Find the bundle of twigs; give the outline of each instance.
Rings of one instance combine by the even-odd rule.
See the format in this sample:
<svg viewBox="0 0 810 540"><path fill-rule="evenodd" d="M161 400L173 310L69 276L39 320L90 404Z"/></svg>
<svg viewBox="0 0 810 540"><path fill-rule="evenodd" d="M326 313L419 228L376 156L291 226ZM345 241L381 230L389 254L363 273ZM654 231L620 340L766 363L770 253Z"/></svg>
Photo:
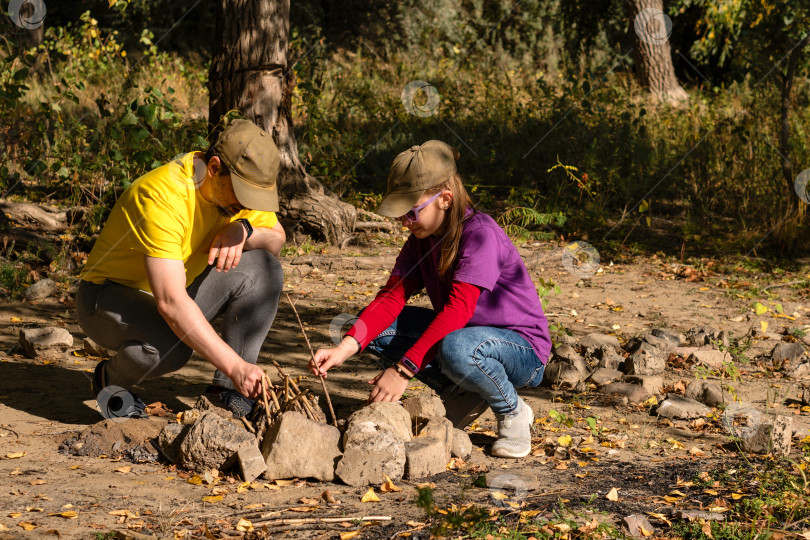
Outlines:
<svg viewBox="0 0 810 540"><path fill-rule="evenodd" d="M248 429L252 427L258 439L262 440L267 429L282 413L293 410L301 413L311 420L326 424L326 416L318 404L318 400L309 389L301 390L294 378L285 373L278 363L273 362L278 372L280 379L279 384L275 385L267 373L263 380L263 395L247 421Z"/></svg>

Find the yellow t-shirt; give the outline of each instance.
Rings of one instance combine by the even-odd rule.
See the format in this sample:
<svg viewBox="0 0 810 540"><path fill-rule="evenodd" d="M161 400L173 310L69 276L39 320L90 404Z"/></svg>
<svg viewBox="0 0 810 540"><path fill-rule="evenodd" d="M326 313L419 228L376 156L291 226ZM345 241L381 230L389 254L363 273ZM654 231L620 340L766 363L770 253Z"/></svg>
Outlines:
<svg viewBox="0 0 810 540"><path fill-rule="evenodd" d="M232 217L221 215L216 206L204 200L199 191L200 181L204 176L204 161L197 159L197 174L195 178L194 155L193 151L138 178L119 198L92 249L81 275L81 279L98 284L108 280L130 287L151 292L145 271L143 255L183 261L186 272L186 287L206 268L209 250L215 236L227 224L239 218L247 218L253 227L271 228L277 224L276 213L251 210L244 210Z"/></svg>

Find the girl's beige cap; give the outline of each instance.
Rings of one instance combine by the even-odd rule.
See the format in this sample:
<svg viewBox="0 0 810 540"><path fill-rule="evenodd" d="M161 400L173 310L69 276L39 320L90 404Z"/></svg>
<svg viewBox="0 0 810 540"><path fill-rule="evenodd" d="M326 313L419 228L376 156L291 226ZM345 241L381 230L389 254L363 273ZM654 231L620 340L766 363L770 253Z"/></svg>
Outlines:
<svg viewBox="0 0 810 540"><path fill-rule="evenodd" d="M389 171L387 191L377 209L377 213L384 216L397 218L407 213L416 203L426 190L440 185L449 179L457 171L455 162L459 155L457 150L442 141L430 140L419 146L414 146L399 154L394 160Z"/></svg>

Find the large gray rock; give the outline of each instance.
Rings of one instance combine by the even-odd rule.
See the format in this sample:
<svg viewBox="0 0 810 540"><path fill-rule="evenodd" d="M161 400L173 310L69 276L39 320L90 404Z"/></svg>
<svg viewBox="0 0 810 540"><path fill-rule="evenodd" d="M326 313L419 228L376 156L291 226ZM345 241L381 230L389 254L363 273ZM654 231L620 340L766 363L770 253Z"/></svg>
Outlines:
<svg viewBox="0 0 810 540"><path fill-rule="evenodd" d="M633 403L642 403L651 395L642 385L632 384L625 382L615 382L604 386L601 390L606 396L615 395L627 398L628 402Z"/></svg>
<svg viewBox="0 0 810 540"><path fill-rule="evenodd" d="M244 481L251 482L257 478L268 469L264 458L257 444L252 445L242 448L237 453L237 462Z"/></svg>
<svg viewBox="0 0 810 540"><path fill-rule="evenodd" d="M446 458L445 445L440 441L430 436L421 436L413 439L405 444L406 463L405 470L405 477L409 479L425 478L445 471L448 461Z"/></svg>
<svg viewBox="0 0 810 540"><path fill-rule="evenodd" d="M588 370L587 365L582 357L571 345L564 344L555 348L554 361L561 361L569 364L577 368L577 370L585 376L586 376Z"/></svg>
<svg viewBox="0 0 810 540"><path fill-rule="evenodd" d="M90 338L87 337L83 339L83 347L86 354L90 356L97 357L107 357L111 356L110 351L97 343Z"/></svg>
<svg viewBox="0 0 810 540"><path fill-rule="evenodd" d="M696 364L708 367L709 369L718 370L722 369L724 364L732 360L731 356L725 352L717 350L696 350L689 356L687 360Z"/></svg>
<svg viewBox="0 0 810 540"><path fill-rule="evenodd" d="M57 288L57 284L52 280L48 278L45 278L40 280L26 289L24 295L27 300L40 300L49 296L55 292Z"/></svg>
<svg viewBox="0 0 810 540"><path fill-rule="evenodd" d="M617 381L621 379L623 375L621 371L605 368L597 368L590 376L588 380L600 387Z"/></svg>
<svg viewBox="0 0 810 540"><path fill-rule="evenodd" d="M464 431L460 429L454 428L453 432L451 452L451 456L460 458L465 460L469 458L472 453L472 444L469 435Z"/></svg>
<svg viewBox="0 0 810 540"><path fill-rule="evenodd" d="M645 391L651 395L656 394L660 394L664 384L663 376L658 375L626 375L622 378L625 382L636 385L641 385L645 390Z"/></svg>
<svg viewBox="0 0 810 540"><path fill-rule="evenodd" d="M432 437L441 442L445 450L444 454L445 458L445 464L450 460L453 443L453 424L447 419L443 417L433 417L425 424L420 431L420 436Z"/></svg>
<svg viewBox="0 0 810 540"><path fill-rule="evenodd" d="M593 351L592 359L596 359L597 367L602 368L606 368L612 370L616 370L620 369L620 365L624 360L622 356L620 356L615 348L611 346L602 346L589 350Z"/></svg>
<svg viewBox="0 0 810 540"><path fill-rule="evenodd" d="M176 462L180 446L190 427L179 423L173 422L166 425L159 434L157 439L157 443L167 458L172 464Z"/></svg>
<svg viewBox="0 0 810 540"><path fill-rule="evenodd" d="M409 441L412 437L412 427L411 416L401 405L391 402L376 402L362 408L351 415L348 420L348 428L346 434L344 434L344 449L347 445L347 436L354 425L365 423L380 427L389 431L402 441Z"/></svg>
<svg viewBox="0 0 810 540"><path fill-rule="evenodd" d="M41 355L45 356L63 353L73 346L73 337L65 328L57 327L46 327L42 328L29 328L20 330L19 337L19 343L26 356L33 358Z"/></svg>
<svg viewBox="0 0 810 540"><path fill-rule="evenodd" d="M333 481L335 467L341 455L339 446L340 432L336 427L314 421L295 411L289 411L284 413L271 425L262 442L261 451L267 469L264 473L265 478L272 480L297 477L302 478L313 478L323 481Z"/></svg>
<svg viewBox="0 0 810 540"><path fill-rule="evenodd" d="M543 380L544 386L556 385L557 387L568 386L572 388L584 380L583 374L574 366L563 361L556 361L552 359L545 368Z"/></svg>
<svg viewBox="0 0 810 540"><path fill-rule="evenodd" d="M446 413L445 407L441 399L436 395L429 392L422 392L422 393L409 397L402 401L402 406L410 415L412 420L421 419L427 419L435 417L443 417Z"/></svg>
<svg viewBox="0 0 810 540"><path fill-rule="evenodd" d="M659 404L656 413L660 416L676 419L692 419L704 417L711 412L711 409L699 402L676 394L669 394L665 400Z"/></svg>
<svg viewBox="0 0 810 540"><path fill-rule="evenodd" d="M740 445L743 451L762 454L770 453L776 456L787 456L790 452L792 441L792 418L780 415L770 415L763 418L762 422L740 433Z"/></svg>
<svg viewBox="0 0 810 540"><path fill-rule="evenodd" d="M771 352L771 356L774 362L780 362L790 364L799 360L804 355L804 349L800 343L780 343L775 346Z"/></svg>
<svg viewBox="0 0 810 540"><path fill-rule="evenodd" d="M629 375L659 375L666 369L666 360L660 350L654 349L653 351L645 350L641 350L629 356L625 361L625 373Z"/></svg>
<svg viewBox="0 0 810 540"><path fill-rule="evenodd" d="M404 473L406 460L405 442L390 430L382 426L367 422L356 424L344 443L344 453L334 472L345 483L352 486L362 486L370 484L380 484L385 481L386 475L393 480L401 479Z"/></svg>
<svg viewBox="0 0 810 540"><path fill-rule="evenodd" d="M620 341L614 336L598 333L591 333L580 339L579 344L583 349L597 348L603 346L610 346L617 350L620 348Z"/></svg>
<svg viewBox="0 0 810 540"><path fill-rule="evenodd" d="M718 385L705 380L695 380L690 383L686 389L685 393L685 397L692 399L711 407L717 407L724 403L723 393Z"/></svg>
<svg viewBox="0 0 810 540"><path fill-rule="evenodd" d="M254 436L246 431L242 425L222 418L213 411L207 411L192 425L183 439L178 452L177 461L178 466L196 472L203 472L213 469L226 469L235 463L236 453L242 448L254 444L256 440Z"/></svg>

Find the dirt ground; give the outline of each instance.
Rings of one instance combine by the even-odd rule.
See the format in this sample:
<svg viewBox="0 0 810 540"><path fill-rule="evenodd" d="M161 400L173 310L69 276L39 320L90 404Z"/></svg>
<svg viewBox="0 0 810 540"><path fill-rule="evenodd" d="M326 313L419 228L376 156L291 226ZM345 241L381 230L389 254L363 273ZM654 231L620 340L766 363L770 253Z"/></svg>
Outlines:
<svg viewBox="0 0 810 540"><path fill-rule="evenodd" d="M57 535L68 538L94 538L95 534L117 531L132 537L205 538L240 537L236 525L243 516L257 523L264 518L346 517L346 521L307 529L271 531L274 538L338 538L340 533L357 529L356 516L387 516L391 520L365 526L356 538L391 538L398 532L410 531L413 538L428 538L424 511L415 504L416 484L400 481L401 492L377 493L382 502L360 502L366 489L300 480L272 483L260 479L241 490L239 478L222 478L209 485L189 483L189 474L156 462L138 463L108 457L76 457L59 453L59 444L100 419L88 380L97 358L73 355L84 337L74 318L72 301L51 298L38 302L5 303L0 308L0 338L3 351L11 351L23 326L62 325L74 335L75 347L56 361L1 353L0 390L0 539ZM496 423L490 411L468 430L475 447L471 460L431 480L439 507L472 502L509 511L535 511L533 518L556 519L567 511L575 522L616 522L628 514L653 512L668 515L675 509L704 507L716 499L689 485L699 473L722 467L746 466L740 454L722 448L730 439L717 422L666 421L650 415L648 406L630 406L591 391L578 394L541 387L520 392L536 413L535 453L522 460L493 459L487 455ZM799 438L810 426L810 413L799 406L800 382L787 379L756 355L768 353L785 327L810 329L810 299L788 286L769 289L775 298L753 297L725 287L738 276L714 274L704 268L688 270L654 259L638 262L601 261L600 271L585 281L565 270L559 245L544 243L520 247L534 278L556 281L562 292L548 297L547 316L578 336L595 331L614 334L623 341L652 327L684 332L695 325L711 325L738 337L754 329L757 335L746 355L754 361L739 365L740 380L729 382L748 405L792 416ZM387 278L402 238L390 236L376 247L285 256L286 291L293 296L314 347L330 345L330 324L340 313L353 313L365 305ZM209 383L214 367L196 356L182 371L144 384L137 390L147 403L160 401L175 413L191 406ZM275 359L290 373L303 375L309 353L290 307L283 303L259 359L267 367ZM364 354L328 377L328 384L337 415L342 419L364 404L376 368L370 357ZM473 481L485 470L536 476L537 486L528 481L505 501ZM570 460L546 455L544 445L565 435L574 437ZM664 376L667 385L696 379L694 367L672 362ZM781 302L784 314L755 316L752 306L758 301L769 307ZM550 408L574 420L571 428L548 418ZM309 378L302 383L320 396L318 381ZM675 501L662 498L677 488L684 496ZM339 503L326 503L320 495L328 489ZM618 501L605 498L612 488L618 488ZM151 420L161 425L169 420L154 416ZM651 518L653 525L667 529L664 523ZM593 430L585 420L589 416L595 420ZM761 320L770 324L763 336ZM423 391L417 383L408 393Z"/></svg>

